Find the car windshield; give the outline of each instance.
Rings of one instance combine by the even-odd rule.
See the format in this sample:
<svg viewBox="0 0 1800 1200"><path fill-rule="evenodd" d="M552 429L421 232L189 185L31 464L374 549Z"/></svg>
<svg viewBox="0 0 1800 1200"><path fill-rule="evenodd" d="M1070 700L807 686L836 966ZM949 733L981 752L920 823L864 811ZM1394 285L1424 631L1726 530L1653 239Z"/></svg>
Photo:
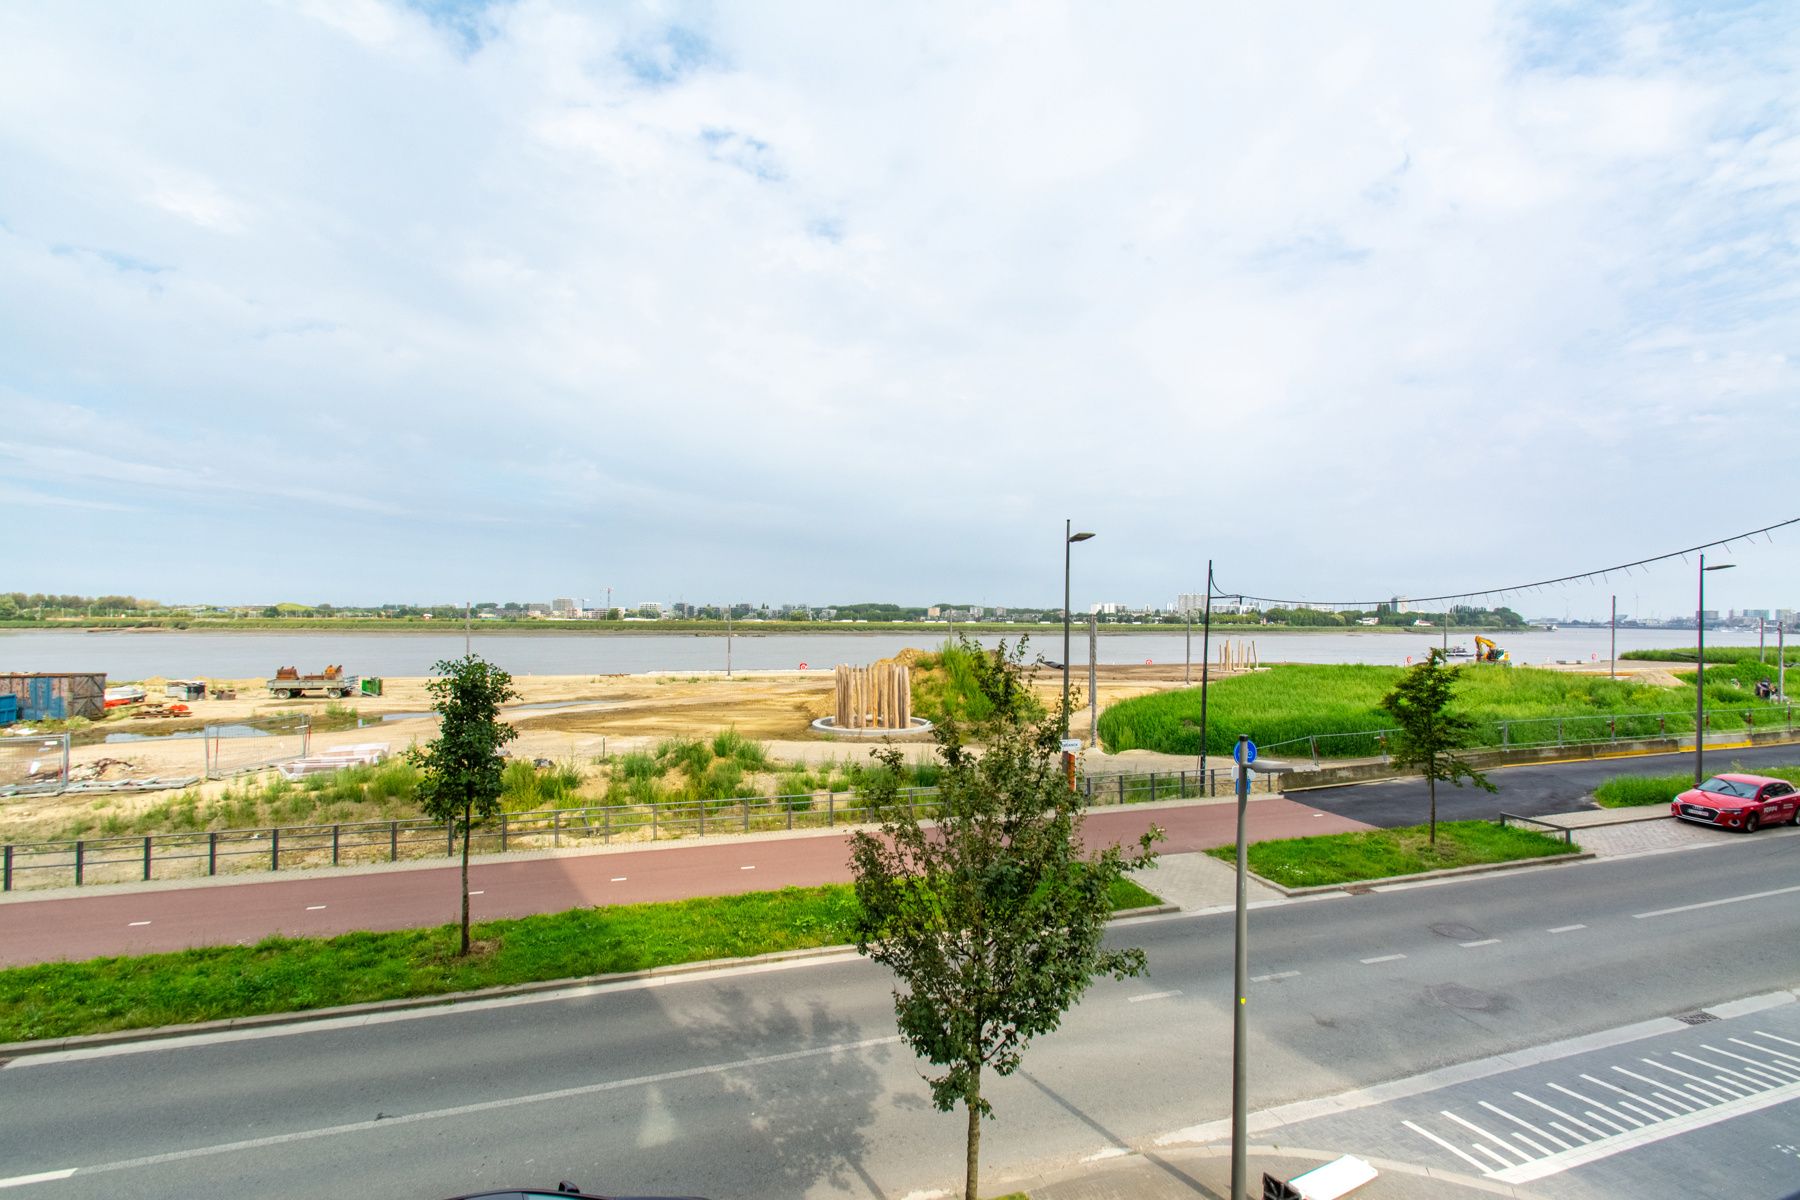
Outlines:
<svg viewBox="0 0 1800 1200"><path fill-rule="evenodd" d="M1709 779L1700 785L1699 790L1711 793L1738 798L1752 798L1757 790L1754 785L1715 777Z"/></svg>

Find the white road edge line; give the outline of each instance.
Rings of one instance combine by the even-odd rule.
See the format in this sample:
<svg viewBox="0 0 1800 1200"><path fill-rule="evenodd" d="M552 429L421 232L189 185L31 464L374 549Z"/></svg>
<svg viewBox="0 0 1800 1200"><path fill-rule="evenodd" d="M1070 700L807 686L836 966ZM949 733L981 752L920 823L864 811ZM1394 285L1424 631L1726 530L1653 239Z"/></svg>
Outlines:
<svg viewBox="0 0 1800 1200"><path fill-rule="evenodd" d="M1137 995L1126 998L1128 1003L1136 1003L1174 997L1183 994L1179 989Z"/></svg>
<svg viewBox="0 0 1800 1200"><path fill-rule="evenodd" d="M1729 904L1733 904L1800 892L1800 885L1756 893L1713 900L1641 913L1633 914L1634 919L1646 919L1692 911Z"/></svg>
<svg viewBox="0 0 1800 1200"><path fill-rule="evenodd" d="M0 1189L4 1189L65 1179L75 1174L75 1168L63 1169L5 1178L0 1178Z"/></svg>
<svg viewBox="0 0 1800 1200"><path fill-rule="evenodd" d="M1249 983L1258 983L1272 982L1300 976L1302 972L1295 970L1291 970L1250 977Z"/></svg>
<svg viewBox="0 0 1800 1200"><path fill-rule="evenodd" d="M634 1077L399 1115L156 1154L0 1181L0 1186L18 1186L25 1183L140 1169L169 1163L395 1127L572 1098L836 1054L856 1052L901 1041L897 1034Z"/></svg>

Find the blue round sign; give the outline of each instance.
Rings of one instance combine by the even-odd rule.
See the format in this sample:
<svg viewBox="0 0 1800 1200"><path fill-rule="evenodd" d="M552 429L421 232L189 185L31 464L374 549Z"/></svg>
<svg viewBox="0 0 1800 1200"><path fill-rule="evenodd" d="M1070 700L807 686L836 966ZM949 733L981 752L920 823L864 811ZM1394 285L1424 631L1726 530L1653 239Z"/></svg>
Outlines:
<svg viewBox="0 0 1800 1200"><path fill-rule="evenodd" d="M1257 747L1253 741L1245 741L1239 743L1234 749L1234 759L1238 764L1243 765L1255 762L1257 757Z"/></svg>

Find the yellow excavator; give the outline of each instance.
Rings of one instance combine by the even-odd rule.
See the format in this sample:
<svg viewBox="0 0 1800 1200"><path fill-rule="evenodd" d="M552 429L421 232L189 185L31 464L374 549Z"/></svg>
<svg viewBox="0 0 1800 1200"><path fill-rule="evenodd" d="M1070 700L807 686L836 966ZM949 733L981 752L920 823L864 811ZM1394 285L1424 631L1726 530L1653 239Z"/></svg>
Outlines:
<svg viewBox="0 0 1800 1200"><path fill-rule="evenodd" d="M1476 648L1475 661L1482 663L1500 663L1510 661L1509 652L1497 646L1493 640L1477 635L1474 639Z"/></svg>

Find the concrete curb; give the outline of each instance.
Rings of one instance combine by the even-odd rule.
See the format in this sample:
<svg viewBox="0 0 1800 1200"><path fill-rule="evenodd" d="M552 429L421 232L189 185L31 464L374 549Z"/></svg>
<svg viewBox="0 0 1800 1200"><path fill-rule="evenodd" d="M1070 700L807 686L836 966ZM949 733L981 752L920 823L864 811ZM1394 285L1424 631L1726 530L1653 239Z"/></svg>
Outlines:
<svg viewBox="0 0 1800 1200"><path fill-rule="evenodd" d="M733 968L855 956L854 946L840 945L777 952L746 957L704 960L634 971L496 986L489 988L280 1013L263 1014L175 1025L0 1044L0 1066L10 1059L32 1055L180 1038L189 1035L267 1028L314 1021L449 1006L465 1002L500 999L575 988L702 973ZM1162 904L1114 912L1110 920L1181 912L1178 905Z"/></svg>
<svg viewBox="0 0 1800 1200"><path fill-rule="evenodd" d="M1443 869L1419 873L1296 888L1289 888L1250 872L1252 878L1287 897L1310 896L1342 891L1358 892L1374 890L1388 885L1454 878L1536 866L1557 865L1596 860L1598 856L1592 852L1581 852L1576 854L1556 855Z"/></svg>

